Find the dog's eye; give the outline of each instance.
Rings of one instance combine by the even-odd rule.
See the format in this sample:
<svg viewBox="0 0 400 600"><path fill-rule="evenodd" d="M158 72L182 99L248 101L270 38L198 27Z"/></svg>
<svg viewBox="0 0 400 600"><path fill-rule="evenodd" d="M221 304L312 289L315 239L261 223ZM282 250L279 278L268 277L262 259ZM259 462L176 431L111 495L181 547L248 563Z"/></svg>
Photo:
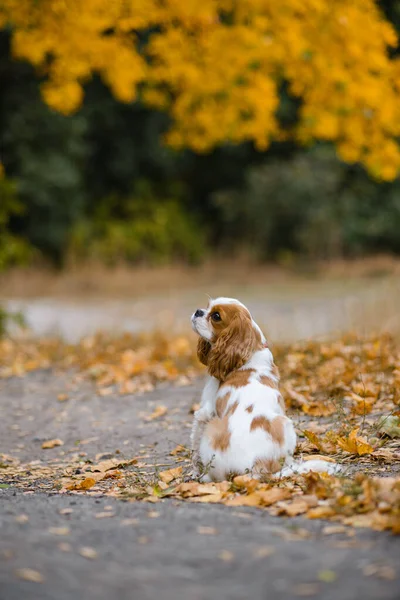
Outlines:
<svg viewBox="0 0 400 600"><path fill-rule="evenodd" d="M217 322L221 321L221 317L219 313L217 312L213 312L211 315L212 320Z"/></svg>

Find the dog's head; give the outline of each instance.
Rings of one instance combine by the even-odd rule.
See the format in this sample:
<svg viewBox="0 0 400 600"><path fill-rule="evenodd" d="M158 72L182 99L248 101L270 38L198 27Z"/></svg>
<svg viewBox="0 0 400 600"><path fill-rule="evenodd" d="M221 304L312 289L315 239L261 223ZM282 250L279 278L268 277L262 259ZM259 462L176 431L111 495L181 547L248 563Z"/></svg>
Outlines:
<svg viewBox="0 0 400 600"><path fill-rule="evenodd" d="M218 298L210 301L206 309L197 309L192 316L192 326L194 330L200 337L198 344L198 356L200 361L208 367L209 373L221 381L224 381L229 373L245 364L257 350L261 350L265 345L265 338L257 324L253 320L249 311L242 303L235 299L225 298Z"/></svg>

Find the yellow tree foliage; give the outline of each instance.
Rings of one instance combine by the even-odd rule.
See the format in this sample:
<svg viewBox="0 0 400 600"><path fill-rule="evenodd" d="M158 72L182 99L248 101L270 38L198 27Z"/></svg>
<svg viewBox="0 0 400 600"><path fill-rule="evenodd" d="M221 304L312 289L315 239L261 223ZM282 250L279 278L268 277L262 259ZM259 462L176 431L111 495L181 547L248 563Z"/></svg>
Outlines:
<svg viewBox="0 0 400 600"><path fill-rule="evenodd" d="M16 58L29 60L46 79L41 89L46 102L54 109L68 115L78 109L83 99L83 84L97 71L120 101L132 102L140 92L140 100L171 113L173 125L167 136L168 143L177 148L188 146L199 152L206 151L220 143L252 140L259 149L266 149L271 141L292 138L304 144L316 139L332 141L345 162L362 162L374 176L387 180L394 179L400 168L400 148L397 140L400 134L400 61L390 57L389 50L397 45L397 36L392 26L384 18L374 0L175 0L2 0L0 7L0 27L12 26L12 51ZM301 100L299 120L291 130L281 128L276 116L279 100L278 88L285 80L290 93Z"/></svg>

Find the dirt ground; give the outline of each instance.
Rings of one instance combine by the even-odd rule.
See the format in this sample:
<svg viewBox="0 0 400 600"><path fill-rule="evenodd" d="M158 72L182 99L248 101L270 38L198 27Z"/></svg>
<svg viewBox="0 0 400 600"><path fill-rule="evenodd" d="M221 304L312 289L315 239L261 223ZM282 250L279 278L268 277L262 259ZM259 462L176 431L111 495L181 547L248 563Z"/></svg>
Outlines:
<svg viewBox="0 0 400 600"><path fill-rule="evenodd" d="M400 597L399 538L388 533L332 527L332 523L296 518L277 518L260 509L184 503L171 498L157 503L123 501L94 492L83 497L76 492L59 495L45 476L34 483L27 477L17 477L0 488L0 600L58 600L74 598L92 599L181 600L267 598L271 600L301 597L356 599L396 599ZM49 370L0 381L0 452L40 469L56 469L78 453L87 460L115 458L128 460L135 456L161 470L171 465L170 451L179 444L188 444L191 419L190 406L198 401L202 383L201 379L186 387L162 386L142 396L97 396L91 383L84 381L73 383L71 373L57 374ZM168 419L145 420L161 403L168 409ZM64 444L48 450L42 448L43 441L57 438ZM60 403L59 395L69 388L69 399Z"/></svg>

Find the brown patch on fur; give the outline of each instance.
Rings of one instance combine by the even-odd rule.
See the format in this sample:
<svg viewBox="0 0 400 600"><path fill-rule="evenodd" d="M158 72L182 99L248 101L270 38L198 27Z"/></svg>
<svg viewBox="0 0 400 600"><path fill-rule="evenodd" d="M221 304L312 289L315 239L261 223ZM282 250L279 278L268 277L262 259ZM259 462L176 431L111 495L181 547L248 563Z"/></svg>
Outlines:
<svg viewBox="0 0 400 600"><path fill-rule="evenodd" d="M241 369L233 372L228 375L226 379L221 385L220 387L229 386L233 387L238 388L246 386L249 382L251 374L254 372L254 369Z"/></svg>
<svg viewBox="0 0 400 600"><path fill-rule="evenodd" d="M226 415L229 416L233 415L239 405L239 403L240 402L236 401L228 408Z"/></svg>
<svg viewBox="0 0 400 600"><path fill-rule="evenodd" d="M245 409L249 414L253 412L254 406L255 405L250 404L252 405L250 405Z"/></svg>
<svg viewBox="0 0 400 600"><path fill-rule="evenodd" d="M279 461L274 459L260 459L255 460L253 467L253 473L259 475L264 475L273 474L281 470L281 466Z"/></svg>
<svg viewBox="0 0 400 600"><path fill-rule="evenodd" d="M209 440L211 445L214 450L226 451L229 446L230 442L231 434L228 427L229 417L225 416L222 418L215 417L211 419L207 425L206 434Z"/></svg>
<svg viewBox="0 0 400 600"><path fill-rule="evenodd" d="M250 431L252 431L256 429L261 428L268 432L269 434L270 426L270 421L265 417L260 415L255 417L254 417L251 423L250 427Z"/></svg>
<svg viewBox="0 0 400 600"><path fill-rule="evenodd" d="M236 370L243 366L257 350L262 349L261 337L258 331L254 328L249 310L237 304L223 304L214 306L209 316L214 332L213 345L208 355L208 363L209 373L223 383L232 371ZM213 312L219 312L221 319L219 322L215 322L210 318Z"/></svg>
<svg viewBox="0 0 400 600"><path fill-rule="evenodd" d="M282 416L276 416L271 422L271 435L272 439L278 443L279 445L283 445L284 441L284 425L286 418Z"/></svg>
<svg viewBox="0 0 400 600"><path fill-rule="evenodd" d="M225 393L225 395L218 397L216 401L216 410L217 416L221 418L224 415L231 393L229 391Z"/></svg>
<svg viewBox="0 0 400 600"><path fill-rule="evenodd" d="M276 366L274 362L271 368L271 370L272 374L278 379L279 382L280 377L279 370L277 366Z"/></svg>
<svg viewBox="0 0 400 600"><path fill-rule="evenodd" d="M199 338L197 346L197 354L199 361L207 367L208 363L209 353L211 349L211 345L209 341L208 341L203 338Z"/></svg>
<svg viewBox="0 0 400 600"><path fill-rule="evenodd" d="M271 420L261 415L253 418L250 427L250 431L253 431L257 429L263 429L271 436L272 440L281 445L283 444L284 440L284 422L286 418L282 416L278 416Z"/></svg>
<svg viewBox="0 0 400 600"><path fill-rule="evenodd" d="M286 412L286 407L284 399L282 395L280 393L278 396L278 403L281 408L282 409L285 414Z"/></svg>
<svg viewBox="0 0 400 600"><path fill-rule="evenodd" d="M262 375L260 378L260 382L264 385L273 389L278 389L278 384L274 380L269 377L265 375Z"/></svg>

